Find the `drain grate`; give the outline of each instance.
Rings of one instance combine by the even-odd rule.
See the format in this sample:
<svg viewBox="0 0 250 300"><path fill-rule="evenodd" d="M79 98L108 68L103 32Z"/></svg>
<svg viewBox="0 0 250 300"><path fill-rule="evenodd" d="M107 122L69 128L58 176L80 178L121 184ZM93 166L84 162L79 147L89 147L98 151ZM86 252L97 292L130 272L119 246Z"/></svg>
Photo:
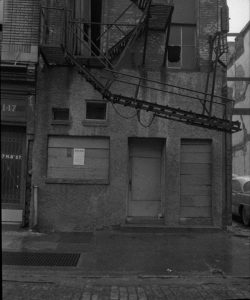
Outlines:
<svg viewBox="0 0 250 300"><path fill-rule="evenodd" d="M21 252L2 252L2 264L5 265L14 265L37 266L77 266L78 261L80 257L80 253L74 254L76 253L41 253Z"/></svg>

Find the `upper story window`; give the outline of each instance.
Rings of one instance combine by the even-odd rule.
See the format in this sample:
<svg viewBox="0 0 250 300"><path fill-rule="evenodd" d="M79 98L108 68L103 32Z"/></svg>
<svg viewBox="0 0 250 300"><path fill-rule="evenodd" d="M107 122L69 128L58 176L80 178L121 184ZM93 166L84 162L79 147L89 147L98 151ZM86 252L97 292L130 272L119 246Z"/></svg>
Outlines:
<svg viewBox="0 0 250 300"><path fill-rule="evenodd" d="M74 40L75 46L75 54L80 56L87 53L82 53L83 49L83 44L82 46L83 41L89 45L84 49L89 48L89 55L99 55L100 43L101 26L100 26L102 15L102 0L74 0L73 17L76 35Z"/></svg>
<svg viewBox="0 0 250 300"><path fill-rule="evenodd" d="M196 66L196 25L172 25L171 28L169 43L168 52L168 68L185 69L194 69Z"/></svg>
<svg viewBox="0 0 250 300"><path fill-rule="evenodd" d="M174 0L174 10L172 19L172 23L170 31L170 35L168 51L168 68L181 69L186 69L188 70L195 69L197 65L196 50L196 0Z"/></svg>

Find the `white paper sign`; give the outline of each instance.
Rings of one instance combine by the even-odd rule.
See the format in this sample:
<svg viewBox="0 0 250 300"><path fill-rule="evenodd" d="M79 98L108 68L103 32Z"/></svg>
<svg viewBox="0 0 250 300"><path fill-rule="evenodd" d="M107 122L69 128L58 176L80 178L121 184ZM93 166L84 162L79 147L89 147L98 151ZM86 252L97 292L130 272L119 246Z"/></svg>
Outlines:
<svg viewBox="0 0 250 300"><path fill-rule="evenodd" d="M73 165L84 165L85 157L85 149L74 148L73 163Z"/></svg>

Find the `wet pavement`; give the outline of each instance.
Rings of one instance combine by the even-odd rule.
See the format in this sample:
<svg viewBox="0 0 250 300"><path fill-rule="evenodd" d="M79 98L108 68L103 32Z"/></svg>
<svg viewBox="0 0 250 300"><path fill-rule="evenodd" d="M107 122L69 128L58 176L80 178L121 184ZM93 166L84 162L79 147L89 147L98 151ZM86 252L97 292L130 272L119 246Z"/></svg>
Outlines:
<svg viewBox="0 0 250 300"><path fill-rule="evenodd" d="M177 276L189 274L199 274L203 276L219 275L224 276L250 277L250 228L238 228L235 224L228 232L224 231L204 230L204 232L192 230L170 230L166 232L132 232L124 232L117 230L96 231L95 233L53 233L47 234L25 231L14 232L10 231L4 231L2 238L2 247L4 251L46 252L69 253L81 253L77 268L87 275L114 275L133 274L151 276Z"/></svg>
<svg viewBox="0 0 250 300"><path fill-rule="evenodd" d="M179 229L169 229L165 230L151 229L105 230L101 231L80 233L52 233L48 234L22 230L15 231L3 230L2 235L2 250L11 252L54 253L81 253L80 258L76 267L67 267L11 265L3 265L2 274L3 300L15 300L19 299L28 300L44 299L51 300L61 299L78 300L122 300L193 299L250 299L250 229L235 222L227 231L206 229L199 230Z"/></svg>

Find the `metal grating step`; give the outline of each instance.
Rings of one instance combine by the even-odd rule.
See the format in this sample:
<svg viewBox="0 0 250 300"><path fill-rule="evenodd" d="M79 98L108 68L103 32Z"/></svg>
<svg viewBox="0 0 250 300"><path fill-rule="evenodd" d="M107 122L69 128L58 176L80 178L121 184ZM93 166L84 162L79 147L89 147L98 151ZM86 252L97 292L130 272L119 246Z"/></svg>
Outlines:
<svg viewBox="0 0 250 300"><path fill-rule="evenodd" d="M76 253L41 253L21 252L2 252L2 264L5 265L12 265L35 266L77 266L78 261L80 257L80 253L74 254Z"/></svg>

